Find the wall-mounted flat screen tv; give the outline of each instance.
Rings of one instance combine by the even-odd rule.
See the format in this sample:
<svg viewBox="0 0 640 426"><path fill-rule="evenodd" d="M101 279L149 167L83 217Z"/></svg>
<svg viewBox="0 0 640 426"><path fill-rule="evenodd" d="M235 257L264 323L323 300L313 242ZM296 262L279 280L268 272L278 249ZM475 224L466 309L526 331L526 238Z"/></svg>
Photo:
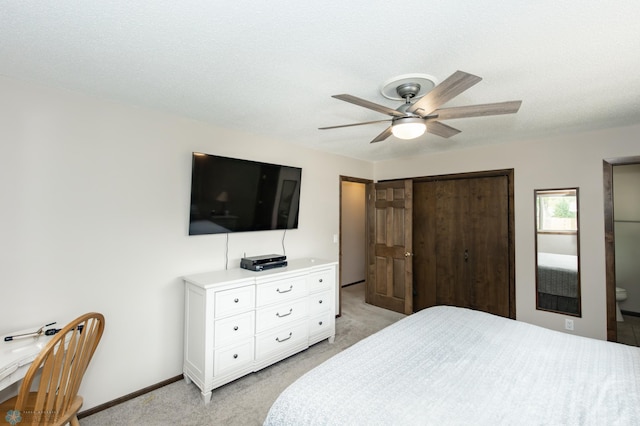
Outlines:
<svg viewBox="0 0 640 426"><path fill-rule="evenodd" d="M298 228L299 207L302 168L300 168L225 157L194 152L192 156L192 172L189 235L209 234Z"/></svg>

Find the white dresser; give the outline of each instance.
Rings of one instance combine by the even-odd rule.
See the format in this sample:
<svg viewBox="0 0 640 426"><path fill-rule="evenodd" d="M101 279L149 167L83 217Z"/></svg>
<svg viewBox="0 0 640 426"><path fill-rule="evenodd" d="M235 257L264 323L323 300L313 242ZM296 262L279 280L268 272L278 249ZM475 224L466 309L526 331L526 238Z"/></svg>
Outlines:
<svg viewBox="0 0 640 426"><path fill-rule="evenodd" d="M335 336L335 311L337 288L337 263L317 259L307 258L288 261L288 266L259 272L248 271L240 268L202 273L184 277L185 289L184 379L189 383L193 381L200 389L205 403L210 402L212 390L249 373L254 372L305 349L327 337L332 344Z"/></svg>

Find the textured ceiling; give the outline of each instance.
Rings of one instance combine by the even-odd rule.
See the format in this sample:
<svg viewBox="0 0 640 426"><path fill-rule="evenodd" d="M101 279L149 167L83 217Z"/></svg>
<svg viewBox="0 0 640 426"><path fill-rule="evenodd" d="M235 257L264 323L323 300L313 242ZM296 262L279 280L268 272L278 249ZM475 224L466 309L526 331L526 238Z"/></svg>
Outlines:
<svg viewBox="0 0 640 426"><path fill-rule="evenodd" d="M343 155L374 161L494 143L516 143L527 138L640 123L640 4L639 0L607 2L601 0L473 1L427 2L423 0L387 1L334 0L316 1L191 1L27 1L9 0L0 4L0 75L57 86L121 102L163 110L226 127L239 129ZM394 108L401 103L384 98L379 91L381 84L397 75L425 72L441 81L458 69L483 77L482 81L444 106L454 106L522 99L521 111L514 115L450 120L446 123L463 131L449 140L428 134L408 142L392 137L376 145L368 142L385 128L386 123L322 131L318 127L389 118L382 114L331 98L333 94L346 93Z"/></svg>

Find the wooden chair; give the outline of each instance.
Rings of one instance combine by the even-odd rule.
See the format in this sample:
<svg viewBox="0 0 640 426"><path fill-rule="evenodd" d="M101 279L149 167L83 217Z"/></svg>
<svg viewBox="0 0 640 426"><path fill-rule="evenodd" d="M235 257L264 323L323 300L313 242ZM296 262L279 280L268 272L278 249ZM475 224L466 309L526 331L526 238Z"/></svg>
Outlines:
<svg viewBox="0 0 640 426"><path fill-rule="evenodd" d="M104 316L98 313L88 313L79 317L61 329L41 351L30 366L21 385L17 396L0 404L0 421L20 426L27 425L40 425L55 426L70 423L74 426L79 426L77 414L83 402L82 397L77 395L83 376L101 338L104 328ZM34 380L38 375L40 379L35 391L31 391Z"/></svg>

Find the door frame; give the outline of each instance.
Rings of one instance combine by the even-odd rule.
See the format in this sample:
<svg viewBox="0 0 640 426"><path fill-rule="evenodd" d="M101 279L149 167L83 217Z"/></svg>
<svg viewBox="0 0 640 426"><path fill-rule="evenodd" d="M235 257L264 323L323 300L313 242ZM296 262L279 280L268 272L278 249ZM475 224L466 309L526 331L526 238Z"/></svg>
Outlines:
<svg viewBox="0 0 640 426"><path fill-rule="evenodd" d="M615 287L616 287L615 262L615 245L614 206L613 167L623 165L640 164L640 156L623 157L603 159L604 216L605 238L606 297L606 311L607 333L607 341L617 342L616 298Z"/></svg>
<svg viewBox="0 0 640 426"><path fill-rule="evenodd" d="M338 274L339 300L337 316L341 316L342 312L342 257L343 253L342 248L342 223L343 219L342 217L343 195L342 187L343 182L351 182L363 184L365 185L365 208L366 206L366 200L369 196L369 188L367 184L373 183L373 179L368 179L339 175L339 235ZM368 243L365 237L365 257L365 289L366 285L367 276L366 272L367 268L367 258ZM367 219L366 207L365 209L365 222Z"/></svg>

